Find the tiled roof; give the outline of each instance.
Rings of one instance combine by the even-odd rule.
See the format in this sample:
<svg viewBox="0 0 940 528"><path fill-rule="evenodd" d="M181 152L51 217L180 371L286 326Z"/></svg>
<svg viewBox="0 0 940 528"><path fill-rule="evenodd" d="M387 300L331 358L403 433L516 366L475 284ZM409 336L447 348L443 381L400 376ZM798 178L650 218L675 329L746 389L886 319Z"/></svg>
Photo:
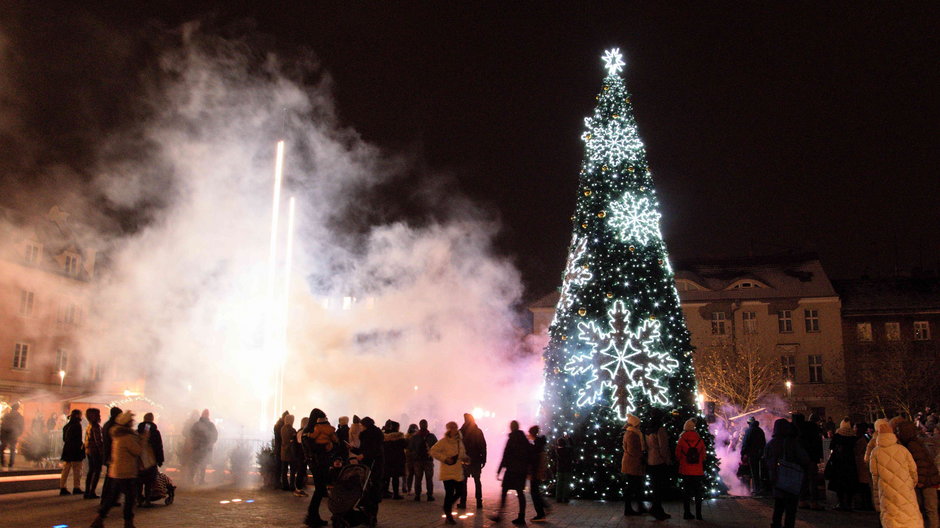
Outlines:
<svg viewBox="0 0 940 528"><path fill-rule="evenodd" d="M940 279L929 277L924 278L855 279L834 281L834 285L842 300L843 313L848 315L877 312L919 312L940 310Z"/></svg>

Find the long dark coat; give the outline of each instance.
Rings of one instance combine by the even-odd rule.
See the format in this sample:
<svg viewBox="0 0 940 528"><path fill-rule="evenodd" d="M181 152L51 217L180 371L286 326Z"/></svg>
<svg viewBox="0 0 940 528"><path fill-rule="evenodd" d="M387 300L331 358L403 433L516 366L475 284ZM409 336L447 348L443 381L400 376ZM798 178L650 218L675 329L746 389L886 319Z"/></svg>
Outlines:
<svg viewBox="0 0 940 528"><path fill-rule="evenodd" d="M832 437L830 445L831 451L827 467L826 476L829 480L828 489L835 492L854 493L858 485L858 477L855 456L856 436L847 436L837 433Z"/></svg>
<svg viewBox="0 0 940 528"><path fill-rule="evenodd" d="M808 469L812 463L808 455L797 437L796 428L786 419L781 418L775 421L771 440L766 444L763 458L768 468L769 480L775 498L793 498L797 495L791 495L777 488L777 472L778 462L784 459L798 464L803 467Z"/></svg>
<svg viewBox="0 0 940 528"><path fill-rule="evenodd" d="M63 428L63 447L61 460L65 462L79 462L84 460L85 456L81 418L71 418Z"/></svg>
<svg viewBox="0 0 940 528"><path fill-rule="evenodd" d="M384 460L384 477L400 477L404 475L405 465L405 450L407 443L403 433L397 431L384 434L383 450Z"/></svg>
<svg viewBox="0 0 940 528"><path fill-rule="evenodd" d="M531 459L532 449L531 445L523 432L518 430L510 433L506 444L500 465L500 469L505 469L502 485L503 489L520 489L525 487L526 481L531 464Z"/></svg>

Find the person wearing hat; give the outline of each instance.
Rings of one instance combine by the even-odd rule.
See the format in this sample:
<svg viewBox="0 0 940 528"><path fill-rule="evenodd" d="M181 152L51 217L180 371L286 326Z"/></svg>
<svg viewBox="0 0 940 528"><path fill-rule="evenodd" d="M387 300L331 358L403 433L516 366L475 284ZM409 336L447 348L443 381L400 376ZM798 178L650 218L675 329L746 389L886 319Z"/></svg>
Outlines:
<svg viewBox="0 0 940 528"><path fill-rule="evenodd" d="M696 422L694 418L686 421L683 428L683 433L678 440L676 450L676 457L679 467L678 472L681 478L683 495L684 519L689 520L693 519L702 520L702 505L704 494L704 460L706 452L705 442L696 431ZM695 506L695 516L691 512L691 504L694 500Z"/></svg>
<svg viewBox="0 0 940 528"><path fill-rule="evenodd" d="M766 472L762 467L763 455L764 449L766 445L766 437L757 419L753 416L748 419L748 428L744 435L741 446L741 464L748 467L751 475L750 486L752 495L759 495L765 491L764 480L765 482Z"/></svg>
<svg viewBox="0 0 940 528"><path fill-rule="evenodd" d="M111 446L112 450L110 464L108 468L108 475L111 479L111 486L104 490L105 495L97 516L91 525L91 528L103 528L105 519L110 509L116 505L119 495L124 494L123 515L125 528L134 528L134 507L137 501L138 485L137 480L143 446L148 440L148 433L139 434L133 429L134 415L131 411L124 411L114 419L114 424L109 431L112 439Z"/></svg>
<svg viewBox="0 0 940 528"><path fill-rule="evenodd" d="M631 516L638 515L648 512L643 502L643 487L645 472L645 467L643 454L646 449L643 435L639 428L641 422L639 418L631 414L627 418L622 443L624 451L621 462L621 472L626 476L626 484L624 490L624 499L625 505L624 516ZM634 511L633 506L634 499L638 504L638 509Z"/></svg>

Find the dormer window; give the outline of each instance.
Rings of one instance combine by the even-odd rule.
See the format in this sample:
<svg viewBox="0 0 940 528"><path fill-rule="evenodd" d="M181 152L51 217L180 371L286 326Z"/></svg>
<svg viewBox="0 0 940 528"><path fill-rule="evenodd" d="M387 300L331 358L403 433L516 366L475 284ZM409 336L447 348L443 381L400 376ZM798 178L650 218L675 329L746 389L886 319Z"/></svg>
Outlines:
<svg viewBox="0 0 940 528"><path fill-rule="evenodd" d="M35 265L39 263L41 257L42 247L41 245L35 242L30 241L25 244L24 252L23 256L26 264Z"/></svg>
<svg viewBox="0 0 940 528"><path fill-rule="evenodd" d="M734 282L724 289L728 290L749 289L757 289L769 287L767 285L757 280L751 279L742 279Z"/></svg>
<svg viewBox="0 0 940 528"><path fill-rule="evenodd" d="M749 282L743 282L734 286L735 289L743 289L752 288L759 287L753 283Z"/></svg>
<svg viewBox="0 0 940 528"><path fill-rule="evenodd" d="M72 276L77 275L79 268L79 256L67 254L65 257L64 268L65 273Z"/></svg>

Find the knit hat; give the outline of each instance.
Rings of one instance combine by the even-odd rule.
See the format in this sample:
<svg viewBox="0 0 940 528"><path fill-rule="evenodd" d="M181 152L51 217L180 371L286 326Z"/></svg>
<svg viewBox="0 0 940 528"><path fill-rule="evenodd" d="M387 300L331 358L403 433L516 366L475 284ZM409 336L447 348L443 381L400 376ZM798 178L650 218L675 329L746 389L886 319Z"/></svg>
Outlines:
<svg viewBox="0 0 940 528"><path fill-rule="evenodd" d="M876 422L876 431L880 434L886 434L894 432L892 427L889 422L881 419Z"/></svg>
<svg viewBox="0 0 940 528"><path fill-rule="evenodd" d="M630 414L628 414L627 419L627 424L625 425L629 426L638 427L640 424L640 419L634 415Z"/></svg>
<svg viewBox="0 0 940 528"><path fill-rule="evenodd" d="M135 416L132 411L124 411L117 416L114 420L118 425L125 426L129 425L133 420Z"/></svg>
<svg viewBox="0 0 940 528"><path fill-rule="evenodd" d="M694 431L696 427L696 420L693 418L686 421L683 427L683 431Z"/></svg>

